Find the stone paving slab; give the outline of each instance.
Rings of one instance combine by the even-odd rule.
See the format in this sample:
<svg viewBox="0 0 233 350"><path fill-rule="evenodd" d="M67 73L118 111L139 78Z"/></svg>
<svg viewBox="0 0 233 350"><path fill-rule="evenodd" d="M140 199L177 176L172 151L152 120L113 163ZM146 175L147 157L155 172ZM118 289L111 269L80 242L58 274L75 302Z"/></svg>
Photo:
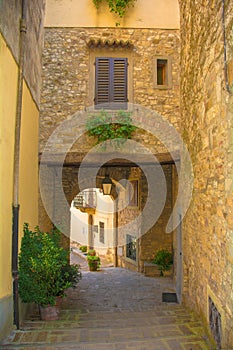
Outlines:
<svg viewBox="0 0 233 350"><path fill-rule="evenodd" d="M67 298L62 301L60 320L44 322L39 320L38 309L34 312L22 326L22 330L13 332L10 338L6 339L5 343L0 345L0 349L37 350L73 349L82 350L172 350L216 350L210 344L205 330L200 321L194 314L189 312L181 305L170 303L163 303L161 296L163 291L175 291L171 278L156 278L146 277L138 273L119 268L115 269L102 267L100 272L89 272L85 270L77 289L69 289Z"/></svg>

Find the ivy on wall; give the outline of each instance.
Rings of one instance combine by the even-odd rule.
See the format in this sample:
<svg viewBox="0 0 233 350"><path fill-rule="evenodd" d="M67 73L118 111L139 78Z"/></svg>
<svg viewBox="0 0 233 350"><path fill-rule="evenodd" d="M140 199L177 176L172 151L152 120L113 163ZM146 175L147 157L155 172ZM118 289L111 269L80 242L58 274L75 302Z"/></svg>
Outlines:
<svg viewBox="0 0 233 350"><path fill-rule="evenodd" d="M104 1L107 3L110 11L118 15L122 18L125 14L128 7L133 6L136 0L92 0L97 9L101 3Z"/></svg>

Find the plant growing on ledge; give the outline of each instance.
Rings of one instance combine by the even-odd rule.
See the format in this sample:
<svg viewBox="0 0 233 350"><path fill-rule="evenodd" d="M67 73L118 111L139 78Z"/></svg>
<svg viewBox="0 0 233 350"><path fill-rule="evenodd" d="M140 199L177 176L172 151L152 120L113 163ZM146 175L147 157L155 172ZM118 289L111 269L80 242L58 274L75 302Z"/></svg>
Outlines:
<svg viewBox="0 0 233 350"><path fill-rule="evenodd" d="M88 136L93 136L97 138L96 145L106 141L110 141L110 144L116 145L116 148L120 148L120 147L127 139L131 139L133 133L136 129L136 127L132 125L132 119L130 116L131 112L119 111L118 110L117 114L111 114L105 110L101 110L98 114L94 114L87 120L86 127L88 131Z"/></svg>
<svg viewBox="0 0 233 350"><path fill-rule="evenodd" d="M173 260L172 253L167 250L163 249L161 250L160 250L156 253L155 258L153 261L154 264L158 265L159 271L160 269L160 275L163 276L164 276L164 272L170 270L172 263L173 265Z"/></svg>
<svg viewBox="0 0 233 350"><path fill-rule="evenodd" d="M87 252L87 246L85 245L81 246L79 248L83 253Z"/></svg>
<svg viewBox="0 0 233 350"><path fill-rule="evenodd" d="M134 2L137 0L105 0L103 1L107 2L110 12L116 13L121 18L125 15L127 8L134 5ZM93 0L94 5L98 8L100 4L101 2L102 4L103 0ZM119 23L116 24L119 25Z"/></svg>

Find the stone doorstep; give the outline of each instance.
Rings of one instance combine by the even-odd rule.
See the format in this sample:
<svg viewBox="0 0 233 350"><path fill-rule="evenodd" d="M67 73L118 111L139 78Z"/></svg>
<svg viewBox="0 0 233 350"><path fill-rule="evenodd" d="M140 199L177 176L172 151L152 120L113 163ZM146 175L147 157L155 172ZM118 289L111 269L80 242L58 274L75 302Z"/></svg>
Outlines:
<svg viewBox="0 0 233 350"><path fill-rule="evenodd" d="M154 264L150 262L146 262L145 260L144 265L144 275L148 277L160 277L160 271L158 265ZM173 275L172 274L172 265L170 269L171 270L164 272L164 277Z"/></svg>

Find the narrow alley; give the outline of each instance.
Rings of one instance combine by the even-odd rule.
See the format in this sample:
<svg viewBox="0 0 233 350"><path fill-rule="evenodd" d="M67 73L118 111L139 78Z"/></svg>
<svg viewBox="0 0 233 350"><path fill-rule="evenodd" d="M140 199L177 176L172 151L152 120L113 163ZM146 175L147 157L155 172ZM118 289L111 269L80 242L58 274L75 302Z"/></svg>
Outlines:
<svg viewBox="0 0 233 350"><path fill-rule="evenodd" d="M142 274L124 269L108 267L103 263L101 269L97 272L89 272L85 259L72 254L72 262L81 263L83 277L76 289L70 289L67 296L63 301L61 308L60 319L56 321L40 321L37 313L33 314L24 324L20 331L14 331L0 349L18 349L45 350L60 349L105 350L109 349L160 350L208 350L212 349L202 324L195 316L180 305L175 303L162 303L162 292L174 292L171 278L156 278L146 277Z"/></svg>

